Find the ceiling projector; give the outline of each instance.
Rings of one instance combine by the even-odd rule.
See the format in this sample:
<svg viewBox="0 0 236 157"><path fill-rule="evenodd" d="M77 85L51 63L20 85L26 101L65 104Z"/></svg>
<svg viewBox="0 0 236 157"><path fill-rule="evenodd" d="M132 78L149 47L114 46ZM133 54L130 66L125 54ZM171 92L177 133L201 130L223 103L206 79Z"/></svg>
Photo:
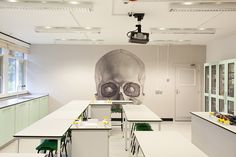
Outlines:
<svg viewBox="0 0 236 157"><path fill-rule="evenodd" d="M142 32L141 28L142 28L141 24L141 20L142 20L145 14L143 13L128 13L128 14L131 18L133 15L136 19L137 17L138 24L136 25L137 29L133 31L129 31L127 34L127 35L129 38L129 42L131 43L146 44L149 42L149 33Z"/></svg>

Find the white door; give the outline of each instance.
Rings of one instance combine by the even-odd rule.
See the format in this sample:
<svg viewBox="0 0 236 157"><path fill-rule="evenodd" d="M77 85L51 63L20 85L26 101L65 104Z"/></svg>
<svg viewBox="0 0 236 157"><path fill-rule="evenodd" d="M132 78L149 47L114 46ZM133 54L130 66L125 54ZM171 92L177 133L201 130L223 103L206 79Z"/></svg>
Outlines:
<svg viewBox="0 0 236 157"><path fill-rule="evenodd" d="M197 67L198 66L192 65L193 66L187 65L177 65L176 68L176 74L175 72L176 78L176 89L175 116L175 120L190 120L190 116L189 112L194 111L200 111L201 105L200 85L200 73Z"/></svg>

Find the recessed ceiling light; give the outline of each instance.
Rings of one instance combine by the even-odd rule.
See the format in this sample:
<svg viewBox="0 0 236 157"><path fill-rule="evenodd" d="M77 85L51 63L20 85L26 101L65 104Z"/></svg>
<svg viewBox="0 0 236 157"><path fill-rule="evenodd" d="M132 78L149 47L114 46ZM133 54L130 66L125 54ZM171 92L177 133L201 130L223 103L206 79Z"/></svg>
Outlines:
<svg viewBox="0 0 236 157"><path fill-rule="evenodd" d="M45 29L51 29L53 27L49 26L45 26Z"/></svg>
<svg viewBox="0 0 236 157"><path fill-rule="evenodd" d="M199 28L199 30L204 31L202 30L206 30L206 28Z"/></svg>
<svg viewBox="0 0 236 157"><path fill-rule="evenodd" d="M158 29L160 30L166 30L166 28L162 27L160 28Z"/></svg>
<svg viewBox="0 0 236 157"><path fill-rule="evenodd" d="M70 1L68 3L70 4L74 4L75 5L80 3L77 1Z"/></svg>
<svg viewBox="0 0 236 157"><path fill-rule="evenodd" d="M192 2L183 2L183 5L192 5L194 3Z"/></svg>
<svg viewBox="0 0 236 157"><path fill-rule="evenodd" d="M18 0L8 0L8 2L18 2Z"/></svg>

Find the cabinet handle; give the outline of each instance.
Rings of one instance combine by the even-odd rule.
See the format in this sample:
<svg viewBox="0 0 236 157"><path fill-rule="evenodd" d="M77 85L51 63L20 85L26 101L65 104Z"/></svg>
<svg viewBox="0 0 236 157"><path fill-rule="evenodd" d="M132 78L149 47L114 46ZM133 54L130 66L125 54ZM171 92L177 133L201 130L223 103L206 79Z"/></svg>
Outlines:
<svg viewBox="0 0 236 157"><path fill-rule="evenodd" d="M180 92L177 88L176 90L176 94L179 94Z"/></svg>

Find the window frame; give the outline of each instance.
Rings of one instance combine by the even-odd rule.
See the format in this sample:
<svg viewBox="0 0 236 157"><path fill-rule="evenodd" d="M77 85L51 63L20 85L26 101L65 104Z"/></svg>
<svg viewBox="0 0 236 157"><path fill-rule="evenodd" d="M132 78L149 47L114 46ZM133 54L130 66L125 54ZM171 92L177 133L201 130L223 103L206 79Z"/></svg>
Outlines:
<svg viewBox="0 0 236 157"><path fill-rule="evenodd" d="M28 93L27 84L27 56L28 55L24 54L24 59L15 57L9 54L10 50L6 49L3 48L3 52L4 53L0 54L0 57L3 57L2 74L3 72L2 89L2 93L0 93L0 98L2 98L10 96L15 96L15 95ZM8 59L11 58L16 59L16 91L10 92L8 90L8 65L9 67ZM20 61L23 61L25 65L24 66L24 71L25 69L24 76L26 88L25 86L24 90L19 90L17 93L19 81L19 70L20 66L19 66Z"/></svg>

